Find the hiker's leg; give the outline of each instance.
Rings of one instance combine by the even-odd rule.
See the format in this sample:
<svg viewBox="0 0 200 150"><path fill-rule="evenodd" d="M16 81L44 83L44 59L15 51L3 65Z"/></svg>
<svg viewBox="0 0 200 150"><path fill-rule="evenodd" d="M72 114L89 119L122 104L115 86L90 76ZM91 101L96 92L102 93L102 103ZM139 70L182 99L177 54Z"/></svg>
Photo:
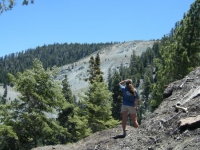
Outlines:
<svg viewBox="0 0 200 150"><path fill-rule="evenodd" d="M130 114L131 118L135 128L138 128L139 126L138 122L137 121L136 114Z"/></svg>
<svg viewBox="0 0 200 150"><path fill-rule="evenodd" d="M123 111L122 114L122 127L124 133L126 129L126 124L128 111Z"/></svg>

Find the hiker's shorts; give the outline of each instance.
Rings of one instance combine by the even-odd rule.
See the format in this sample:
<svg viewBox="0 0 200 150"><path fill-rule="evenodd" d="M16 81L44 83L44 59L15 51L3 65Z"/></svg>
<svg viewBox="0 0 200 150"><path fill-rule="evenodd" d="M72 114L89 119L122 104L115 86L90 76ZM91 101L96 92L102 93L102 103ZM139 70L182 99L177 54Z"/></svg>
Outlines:
<svg viewBox="0 0 200 150"><path fill-rule="evenodd" d="M132 106L122 105L121 109L121 113L125 111L129 111L127 112L131 114L136 114L136 110L135 107Z"/></svg>

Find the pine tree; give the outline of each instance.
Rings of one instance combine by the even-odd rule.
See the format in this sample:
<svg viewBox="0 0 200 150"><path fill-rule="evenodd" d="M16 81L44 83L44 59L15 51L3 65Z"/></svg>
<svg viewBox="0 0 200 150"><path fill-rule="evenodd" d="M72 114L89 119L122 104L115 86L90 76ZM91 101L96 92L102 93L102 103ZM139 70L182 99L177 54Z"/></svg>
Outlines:
<svg viewBox="0 0 200 150"><path fill-rule="evenodd" d="M152 73L152 68L146 68L146 70L144 76L142 87L142 93L141 91L140 96L141 94L139 104L140 108L137 114L138 114L138 120L140 124L141 122L147 114L151 112L151 95L152 89L153 79L151 71Z"/></svg>
<svg viewBox="0 0 200 150"><path fill-rule="evenodd" d="M94 83L92 82L97 79L101 82L103 82L103 80L104 80L102 75L103 73L100 68L100 57L98 52L96 56L95 58L95 60L93 56L90 57L89 64L89 70L88 70L90 77L89 75L89 79L90 83Z"/></svg>
<svg viewBox="0 0 200 150"><path fill-rule="evenodd" d="M108 86L104 83L102 73L103 75L103 73L100 68L100 57L98 53L96 57L96 58L91 57L89 63L89 71L90 75L89 80L89 90L83 93L85 94L80 97L81 106L83 110L82 114L86 116L87 116L88 124L93 133L98 131L112 127L119 123L117 122L119 121L113 120L111 108L112 110L112 93L108 90Z"/></svg>
<svg viewBox="0 0 200 150"><path fill-rule="evenodd" d="M95 69L94 65L95 67L95 61L93 56L91 56L89 62L89 70L88 70L90 77L89 75L89 79L90 83L92 83L96 76L95 77L95 72L94 67Z"/></svg>
<svg viewBox="0 0 200 150"><path fill-rule="evenodd" d="M107 79L108 83L108 87L111 92L111 88L112 80L111 68L109 66L108 73L108 78Z"/></svg>
<svg viewBox="0 0 200 150"><path fill-rule="evenodd" d="M75 126L75 124L70 122L69 119L69 117L74 116L74 113L75 103L74 99L72 95L72 91L71 91L67 76L65 76L65 78L62 82L62 92L64 96L67 103L69 103L69 105L66 105L68 106L64 108L59 112L57 120L58 120L61 126L68 129L69 135L65 136L62 136L58 137L60 140L62 144L68 143L70 142L74 142L74 137L72 136Z"/></svg>
<svg viewBox="0 0 200 150"><path fill-rule="evenodd" d="M112 96L113 100L112 107L112 116L117 120L121 120L121 112L120 112L122 104L122 92L119 87L119 83L121 80L121 78L118 72L116 71L115 71L112 77L112 79L111 90L113 94Z"/></svg>
<svg viewBox="0 0 200 150"><path fill-rule="evenodd" d="M91 129L93 133L99 131L113 127L117 124L118 124L118 121L114 120L114 119L112 116L112 110L111 112L112 106L112 93L108 91L108 86L103 82L98 81L98 79L96 80L94 80L92 84L90 82L89 89L86 93L85 91L85 95L80 98L82 99L80 99L84 106L86 116L88 117L88 124Z"/></svg>
<svg viewBox="0 0 200 150"><path fill-rule="evenodd" d="M69 116L68 119L70 120L68 120L71 125L73 125L70 131L72 141L74 141L75 142L88 136L92 133L90 126L88 123L88 117L86 113L85 112L85 106L84 108L82 104L79 104L79 106L74 107L74 114L73 116Z"/></svg>
<svg viewBox="0 0 200 150"><path fill-rule="evenodd" d="M1 98L0 104L6 104L6 99L3 95Z"/></svg>
<svg viewBox="0 0 200 150"><path fill-rule="evenodd" d="M95 58L95 66L94 64L95 75L98 76L98 80L101 82L103 82L103 79L104 81L102 74L103 76L103 73L100 68L100 63L101 65L99 53L98 52Z"/></svg>
<svg viewBox="0 0 200 150"><path fill-rule="evenodd" d="M7 86L6 84L3 96L5 99L7 96Z"/></svg>
<svg viewBox="0 0 200 150"><path fill-rule="evenodd" d="M4 120L9 118L10 114L9 110L11 109L11 105L6 104L2 105L0 103L0 117L1 115L0 121L1 125L0 123L0 149L4 150L11 149L16 149L17 147L18 137L12 126L8 125L7 125L3 122L7 120ZM4 117L4 116L8 116L5 118Z"/></svg>
<svg viewBox="0 0 200 150"><path fill-rule="evenodd" d="M72 104L74 103L74 100L71 89L70 90L70 85L68 81L67 75L65 75L65 78L62 82L62 87L63 85L62 92L64 94L65 100Z"/></svg>
<svg viewBox="0 0 200 150"><path fill-rule="evenodd" d="M145 111L146 110L148 110L150 105L149 98L150 98L150 94L152 91L151 86L153 82L153 80L151 72L152 69L150 68L145 70L147 71L146 72L144 76L143 85L142 89L143 89L141 93L141 98L143 101Z"/></svg>
<svg viewBox="0 0 200 150"><path fill-rule="evenodd" d="M40 141L44 144L50 144L48 143L54 144L60 142L56 140L56 136L60 135L64 135L68 134L66 129L59 126L57 122L53 119L48 117L56 110L59 110L68 105L65 101L59 82L54 80L54 76L56 75L57 69L52 67L52 71L49 70L45 71L40 61L39 62L36 58L33 63L34 64L33 68L26 71L22 73L18 72L17 77L15 77L9 73L9 78L11 82L14 86L17 91L21 93L21 96L19 96L20 103L14 103L17 105L13 105L12 109L9 113L11 114L7 116L4 115L2 121L6 126L12 126L18 138L18 149L29 149L33 147L37 147Z"/></svg>

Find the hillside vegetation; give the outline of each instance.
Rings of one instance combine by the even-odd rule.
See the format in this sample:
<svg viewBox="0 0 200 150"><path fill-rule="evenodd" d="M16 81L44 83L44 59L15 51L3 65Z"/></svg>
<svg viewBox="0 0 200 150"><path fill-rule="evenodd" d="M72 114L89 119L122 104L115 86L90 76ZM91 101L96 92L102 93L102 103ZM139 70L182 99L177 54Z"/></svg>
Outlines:
<svg viewBox="0 0 200 150"><path fill-rule="evenodd" d="M168 93L168 89L171 89L171 96L167 97L153 113L146 117L142 122L138 130L134 128L128 124L127 129L127 136L125 137L121 136L122 132L121 125L119 125L111 129L105 130L98 132L79 141L75 143L64 145L53 145L35 148L32 150L53 150L51 149L60 150L120 150L159 150L163 149L168 150L196 150L200 149L200 102L199 98L200 76L200 68L198 67L182 79L171 83L163 93L163 94ZM187 112L183 109L178 109L177 104L183 108L187 108Z"/></svg>
<svg viewBox="0 0 200 150"><path fill-rule="evenodd" d="M75 62L80 59L85 57L102 48L113 44L115 43L94 43L90 44L86 43L85 44L75 43L69 43L71 44L66 43L62 44L56 43L52 44L46 45L36 47L35 49L29 49L25 51L10 54L3 57L0 57L0 68L1 72L0 77L0 83L4 83L7 84L8 82L7 74L10 73L16 75L17 72L22 72L26 70L26 69L30 69L33 65L33 60L36 58L42 62L45 69L55 66L59 67L67 64Z"/></svg>
<svg viewBox="0 0 200 150"><path fill-rule="evenodd" d="M73 95L67 74L60 75L57 67L50 67L50 69L45 69L48 65L38 59L34 59L32 66L29 60L29 67L18 73L9 70L14 64L6 65L6 71L10 72L4 85L5 91L1 101L0 110L0 135L1 149L29 149L40 146L72 143L76 143L66 146L83 149L118 149L199 149L199 79L200 45L199 41L200 35L200 0L195 0L188 12L184 14L183 19L177 22L168 35L164 35L160 40L154 41L153 45L149 47L139 55L133 50L131 56L129 55L130 61L128 65L122 63L116 68L109 67L106 79L103 75L104 71L100 67L102 62L111 60L103 60L99 57L103 54L98 52L88 57L88 73L83 79L88 83L88 87L81 94L78 99ZM122 94L119 88L118 83L122 80L128 78L132 79L135 87L140 92L139 110L137 114L140 125L139 130L135 130L130 126L130 136L135 138L114 139L110 139L110 137L116 129L115 127L120 124L121 117L120 110L122 99ZM14 86L21 96L10 104L6 102L7 92L7 84ZM57 113L56 118L50 118L45 115L52 112L56 109ZM84 142L91 138L95 137L101 141ZM43 56L35 50L30 52ZM109 135L104 136L105 131L108 131ZM56 63L59 58L52 64L59 65ZM131 124L129 118L127 124ZM87 56L82 53L81 56ZM60 78L61 80L54 80Z"/></svg>

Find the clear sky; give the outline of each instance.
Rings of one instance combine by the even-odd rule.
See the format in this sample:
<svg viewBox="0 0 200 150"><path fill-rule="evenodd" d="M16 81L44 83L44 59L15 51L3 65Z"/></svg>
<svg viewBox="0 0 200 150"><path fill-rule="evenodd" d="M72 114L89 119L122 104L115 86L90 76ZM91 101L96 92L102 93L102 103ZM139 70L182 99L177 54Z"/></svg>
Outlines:
<svg viewBox="0 0 200 150"><path fill-rule="evenodd" d="M111 42L118 42L138 40L143 40L160 39L164 34L168 34L175 24L175 23L183 18L183 14L189 10L190 6L195 0L35 0L35 3L27 6L22 6L21 4L22 0L17 0L17 5L10 11L5 12L0 15L0 57L13 53L24 51L30 48L34 48L40 46L57 43L88 43Z"/></svg>

